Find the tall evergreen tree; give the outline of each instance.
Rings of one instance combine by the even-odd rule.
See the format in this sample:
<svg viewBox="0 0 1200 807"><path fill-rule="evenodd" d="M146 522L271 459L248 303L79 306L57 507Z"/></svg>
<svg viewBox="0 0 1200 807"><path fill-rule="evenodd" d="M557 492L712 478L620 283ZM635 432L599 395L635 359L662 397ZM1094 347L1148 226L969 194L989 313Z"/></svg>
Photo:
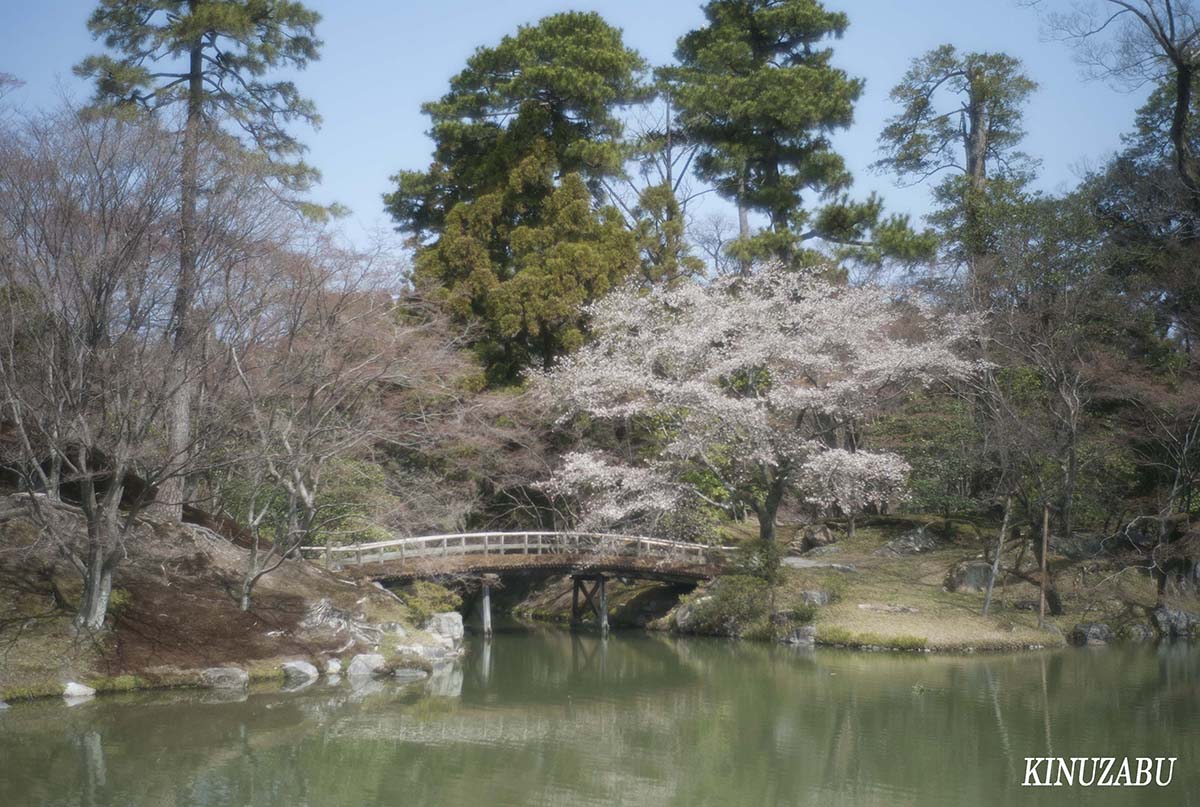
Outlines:
<svg viewBox="0 0 1200 807"><path fill-rule="evenodd" d="M304 148L287 128L298 119L315 125L320 121L311 102L301 97L293 82L263 80L268 71L281 68L302 68L318 57L319 40L314 37L319 14L291 0L101 0L88 22L89 29L113 53L90 56L76 67L77 74L94 79L97 106L131 108L152 112L175 107L183 107L179 236L180 266L169 330L176 383L168 424L168 453L182 464L191 447L191 409L194 390L183 367L199 336L192 322L198 283L198 257L197 207L201 196L198 160L203 138L238 131L271 163L271 175L290 188L303 189L317 177L314 171L297 159ZM176 479L157 492L160 512L179 519L185 495L182 480Z"/></svg>
<svg viewBox="0 0 1200 807"><path fill-rule="evenodd" d="M832 49L823 44L842 35L849 24L845 14L827 10L817 0L712 0L704 8L707 25L680 38L676 54L679 64L674 74L676 99L687 135L701 145L696 172L738 206L740 227L739 252L746 265L753 256L773 255L791 261L801 243L817 237L841 245L887 251L911 257L929 250L933 244L928 238L914 239L903 218L884 219L878 198L855 203L846 196L853 178L831 143L831 134L849 126L864 82L831 65ZM766 215L770 228L757 234L751 234L750 213Z"/></svg>
<svg viewBox="0 0 1200 807"><path fill-rule="evenodd" d="M416 278L439 289L457 315L484 327L477 346L493 383L510 383L528 364L548 365L581 340L585 307L638 266L636 241L621 223L617 210L599 206L603 179L620 174L625 155L617 109L642 97L642 59L622 43L621 33L596 14L571 12L549 16L502 39L497 46L477 49L441 99L425 105L435 146L433 162L426 171L403 171L395 175L396 188L384 201L400 229L411 234L417 246Z"/></svg>
<svg viewBox="0 0 1200 807"><path fill-rule="evenodd" d="M971 264L997 248L987 210L1010 199L1026 184L1033 162L1017 148L1024 136L1023 106L1037 86L1024 72L1020 61L1004 53L960 53L951 45L943 45L915 59L904 77L891 91L891 99L901 107L898 114L889 119L879 139L884 156L875 167L893 171L902 183L917 183L943 174L934 193L941 209L935 218L947 232L953 254Z"/></svg>

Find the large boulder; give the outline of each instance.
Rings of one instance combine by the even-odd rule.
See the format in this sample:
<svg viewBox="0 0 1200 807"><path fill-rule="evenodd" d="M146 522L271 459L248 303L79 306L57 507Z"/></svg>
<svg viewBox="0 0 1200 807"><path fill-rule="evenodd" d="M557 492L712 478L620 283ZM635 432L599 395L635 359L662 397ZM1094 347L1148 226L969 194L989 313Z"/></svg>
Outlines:
<svg viewBox="0 0 1200 807"><path fill-rule="evenodd" d="M325 664L325 674L328 676L336 676L341 674L343 667L341 661L337 658L329 658Z"/></svg>
<svg viewBox="0 0 1200 807"><path fill-rule="evenodd" d="M1099 557L1105 553L1108 536L1102 534L1075 531L1069 536L1049 535L1049 545L1051 550L1072 560L1082 560Z"/></svg>
<svg viewBox="0 0 1200 807"><path fill-rule="evenodd" d="M1155 627L1162 636L1169 638L1181 638L1193 636L1200 621L1200 617L1193 613L1179 609L1161 606L1151 611L1151 619Z"/></svg>
<svg viewBox="0 0 1200 807"><path fill-rule="evenodd" d="M931 551L937 548L938 543L935 537L928 531L926 527L922 526L886 543L874 553L879 556L890 557L903 557Z"/></svg>
<svg viewBox="0 0 1200 807"><path fill-rule="evenodd" d="M451 648L457 647L462 641L464 636L464 626L461 613L453 611L434 614L425 624L423 629L435 637L440 637L443 641L448 641Z"/></svg>
<svg viewBox="0 0 1200 807"><path fill-rule="evenodd" d="M780 639L781 643L797 647L810 647L814 646L816 637L816 628L811 625L803 625L789 632Z"/></svg>
<svg viewBox="0 0 1200 807"><path fill-rule="evenodd" d="M837 541L837 536L826 524L815 524L804 527L801 542L802 551L807 552L819 547L823 547L833 544Z"/></svg>
<svg viewBox="0 0 1200 807"><path fill-rule="evenodd" d="M75 682L69 682L64 686L63 697L67 699L77 699L93 697L96 693L94 689L85 685Z"/></svg>
<svg viewBox="0 0 1200 807"><path fill-rule="evenodd" d="M944 583L945 591L963 593L985 591L991 575L991 565L984 561L978 560L969 560L957 563L950 568Z"/></svg>
<svg viewBox="0 0 1200 807"><path fill-rule="evenodd" d="M695 600L683 602L674 612L672 618L675 629L683 633L691 633L696 630L699 616L699 607L711 599L711 595L705 595Z"/></svg>
<svg viewBox="0 0 1200 807"><path fill-rule="evenodd" d="M314 665L306 661L300 660L288 661L282 665L282 671L286 682L293 685L300 684L307 684L316 680L319 676L319 671Z"/></svg>
<svg viewBox="0 0 1200 807"><path fill-rule="evenodd" d="M1152 641L1155 637L1154 629L1148 624L1141 622L1135 622L1125 625L1122 629L1120 633L1121 638L1133 642L1139 642Z"/></svg>
<svg viewBox="0 0 1200 807"><path fill-rule="evenodd" d="M1110 626L1102 622L1089 622L1076 625L1067 638L1074 645L1104 645L1113 640L1115 635Z"/></svg>
<svg viewBox="0 0 1200 807"><path fill-rule="evenodd" d="M370 678L386 672L387 664L385 658L380 654L358 654L353 657L348 666L347 673L351 679L361 679Z"/></svg>
<svg viewBox="0 0 1200 807"><path fill-rule="evenodd" d="M805 605L816 606L820 607L831 604L834 600L834 596L832 592L825 590L803 590L799 595L801 600Z"/></svg>
<svg viewBox="0 0 1200 807"><path fill-rule="evenodd" d="M202 670L200 674L200 684L213 689L245 689L249 683L249 674L244 670L237 667L228 666L224 667L213 667Z"/></svg>

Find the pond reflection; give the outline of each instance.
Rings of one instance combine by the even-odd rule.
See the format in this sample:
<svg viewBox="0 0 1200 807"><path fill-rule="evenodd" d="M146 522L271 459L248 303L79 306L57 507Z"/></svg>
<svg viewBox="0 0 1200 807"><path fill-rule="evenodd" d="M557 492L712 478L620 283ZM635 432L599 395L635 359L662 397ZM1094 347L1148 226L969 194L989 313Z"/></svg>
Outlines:
<svg viewBox="0 0 1200 807"><path fill-rule="evenodd" d="M595 635L539 628L499 633L490 644L472 639L462 664L438 668L428 681L407 685L382 680L362 686L321 682L297 692L253 692L239 700L211 693L102 697L69 709L58 703L19 704L0 715L0 805L490 805L631 804L726 805L1193 804L1200 798L1195 761L1200 730L1200 654L1190 645L1088 648L1014 656L955 657L792 650L748 643L616 633L605 642ZM1026 756L1178 756L1169 789L1021 788Z"/></svg>

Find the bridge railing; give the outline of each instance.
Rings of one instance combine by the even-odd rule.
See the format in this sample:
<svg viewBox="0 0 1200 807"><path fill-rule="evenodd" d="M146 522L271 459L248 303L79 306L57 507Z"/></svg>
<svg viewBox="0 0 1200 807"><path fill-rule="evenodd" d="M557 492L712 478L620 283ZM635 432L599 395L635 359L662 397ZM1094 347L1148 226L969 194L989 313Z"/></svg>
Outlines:
<svg viewBox="0 0 1200 807"><path fill-rule="evenodd" d="M473 555L550 555L557 554L613 556L652 557L702 564L708 563L722 555L729 548L640 536L607 533L579 532L527 531L523 532L478 532L428 535L341 546L302 546L301 551L306 557L323 558L328 565L361 564L388 561L404 561Z"/></svg>

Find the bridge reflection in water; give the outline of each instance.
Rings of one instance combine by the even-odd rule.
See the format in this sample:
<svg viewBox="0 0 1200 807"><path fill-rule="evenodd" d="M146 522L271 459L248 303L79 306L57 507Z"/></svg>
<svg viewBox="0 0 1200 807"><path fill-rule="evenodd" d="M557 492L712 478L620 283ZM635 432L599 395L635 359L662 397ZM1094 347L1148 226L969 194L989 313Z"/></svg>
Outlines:
<svg viewBox="0 0 1200 807"><path fill-rule="evenodd" d="M617 533L527 531L523 532L480 532L429 535L342 546L305 546L300 551L309 558L322 559L328 569L353 569L377 581L396 582L450 577L477 578L481 586L485 633L491 635L490 589L503 575L533 571L570 575L573 581L572 622L580 622L588 611L593 612L602 633L608 632L607 581L613 577L695 583L715 576L730 548Z"/></svg>

